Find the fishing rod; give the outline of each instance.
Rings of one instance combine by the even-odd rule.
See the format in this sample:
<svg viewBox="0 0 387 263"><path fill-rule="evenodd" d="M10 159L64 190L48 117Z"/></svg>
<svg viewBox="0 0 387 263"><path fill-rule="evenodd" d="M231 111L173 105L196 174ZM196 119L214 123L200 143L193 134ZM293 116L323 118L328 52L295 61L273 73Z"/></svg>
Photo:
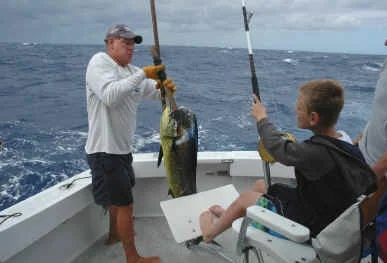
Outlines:
<svg viewBox="0 0 387 263"><path fill-rule="evenodd" d="M245 0L242 0L242 11L243 13L245 30L249 56L249 60L251 72L252 92L261 100L260 96L258 80L256 74L255 66L252 47L249 29L249 23L253 15L253 12L251 12L247 13L246 5L245 4Z"/></svg>
<svg viewBox="0 0 387 263"><path fill-rule="evenodd" d="M249 56L249 60L251 73L252 91L258 98L261 102L258 80L256 74L254 59L253 52L250 35L249 28L249 24L251 19L253 15L253 12L247 12L245 1L246 0L242 0L242 11L243 13L245 30ZM262 140L260 141L258 147L258 151L261 157L264 162L263 164L264 178L266 189L271 185L270 167L269 164L274 161L270 155L266 151L263 146ZM257 124L257 131L258 129L258 122Z"/></svg>
<svg viewBox="0 0 387 263"><path fill-rule="evenodd" d="M155 0L150 0L150 4L152 19L154 38L154 46L151 46L150 49L153 59L154 65L160 65L162 62L160 53L160 49L158 33L157 20L155 4ZM161 83L160 82L161 88L160 86L161 95L162 109L164 109L166 105L166 97L167 97L171 107L172 112L177 110L177 105L173 96L172 92L164 87L163 83L167 78L167 76L164 70L159 73L159 76Z"/></svg>
<svg viewBox="0 0 387 263"><path fill-rule="evenodd" d="M153 26L154 39L155 45L149 48L152 54L154 64L157 65L161 64L159 39L158 36L157 21L155 4L155 0L150 0L151 13ZM173 96L172 92L161 85L162 111L166 106L165 94L167 97L171 107L171 111L175 113L174 116L177 122L181 124L184 116L182 114L183 112L177 110L177 106ZM202 236L185 242L187 248L196 247L200 249L202 247L198 244L202 241ZM165 72L166 71L162 71L160 75L161 84L167 78ZM160 161L160 153L163 151L160 151L159 156Z"/></svg>

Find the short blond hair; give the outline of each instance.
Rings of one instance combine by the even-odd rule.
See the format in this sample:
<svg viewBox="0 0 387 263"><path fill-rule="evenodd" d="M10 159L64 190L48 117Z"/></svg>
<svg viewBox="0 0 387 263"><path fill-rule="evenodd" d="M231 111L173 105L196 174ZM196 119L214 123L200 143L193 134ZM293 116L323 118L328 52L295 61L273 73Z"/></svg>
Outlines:
<svg viewBox="0 0 387 263"><path fill-rule="evenodd" d="M303 96L307 109L308 113L315 112L319 114L320 120L319 126L326 128L336 124L344 104L344 88L338 81L330 79L315 79L317 80L312 80L305 83L300 86L299 91Z"/></svg>

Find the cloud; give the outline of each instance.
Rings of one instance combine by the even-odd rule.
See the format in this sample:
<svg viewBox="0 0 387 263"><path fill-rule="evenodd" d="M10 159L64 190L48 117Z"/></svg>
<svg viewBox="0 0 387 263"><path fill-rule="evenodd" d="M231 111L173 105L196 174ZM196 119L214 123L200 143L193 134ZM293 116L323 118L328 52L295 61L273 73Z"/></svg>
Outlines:
<svg viewBox="0 0 387 263"><path fill-rule="evenodd" d="M152 39L152 21L150 11L150 4L148 0L118 0L111 2L104 0L74 0L58 1L36 0L0 1L0 29L2 33L0 37L0 42L27 41L62 43L101 43L104 34L111 25L117 23L125 23L145 36L145 40ZM387 1L381 0L246 0L247 8L255 13L251 21L250 29L270 32L295 31L340 32L352 30L387 30ZM166 37L165 42L169 43L201 45L216 45L216 41L223 43L231 40L236 43L241 40L235 40L243 30L242 14L240 1L221 0L156 0L157 17L159 33Z"/></svg>
<svg viewBox="0 0 387 263"><path fill-rule="evenodd" d="M377 26L387 27L387 2L382 1L344 0L330 1L332 0L297 0L289 1L283 0L265 1L261 0L252 2L251 10L255 10L256 14L254 17L254 25L259 25L264 28L294 30L338 30L358 28L363 28ZM364 8L366 2L366 8Z"/></svg>

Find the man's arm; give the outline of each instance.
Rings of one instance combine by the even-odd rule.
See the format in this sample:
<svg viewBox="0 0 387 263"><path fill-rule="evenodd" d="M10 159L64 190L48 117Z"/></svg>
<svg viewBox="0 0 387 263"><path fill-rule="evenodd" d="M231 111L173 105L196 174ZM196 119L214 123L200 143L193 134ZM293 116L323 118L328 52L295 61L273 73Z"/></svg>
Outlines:
<svg viewBox="0 0 387 263"><path fill-rule="evenodd" d="M358 137L353 140L353 144L356 145L358 145L363 135L362 132Z"/></svg>
<svg viewBox="0 0 387 263"><path fill-rule="evenodd" d="M372 167L373 170L377 177L377 190L373 193L366 197L366 199L361 203L361 207L363 215L363 224L365 225L369 223L374 220L377 215L379 211L380 202L385 192L387 186L386 182L387 176L387 151L382 156Z"/></svg>
<svg viewBox="0 0 387 263"><path fill-rule="evenodd" d="M372 167L372 168L378 179L378 181L383 180L387 178L387 152L385 152L382 156Z"/></svg>
<svg viewBox="0 0 387 263"><path fill-rule="evenodd" d="M92 92L96 94L99 99L108 107L113 107L119 103L124 97L129 95L146 77L145 73L141 70L136 71L135 73L128 77L124 78L119 78L117 75L117 67L107 55L100 53L92 58L87 68L86 75L86 85Z"/></svg>

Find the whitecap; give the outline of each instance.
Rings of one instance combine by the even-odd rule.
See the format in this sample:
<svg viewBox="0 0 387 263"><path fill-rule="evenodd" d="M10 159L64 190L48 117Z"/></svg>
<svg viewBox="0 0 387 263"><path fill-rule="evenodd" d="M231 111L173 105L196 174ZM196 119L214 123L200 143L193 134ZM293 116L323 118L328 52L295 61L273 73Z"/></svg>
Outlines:
<svg viewBox="0 0 387 263"><path fill-rule="evenodd" d="M149 145L153 143L159 143L160 141L160 136L158 131L154 130L152 130L149 136L142 136L135 134L134 139L133 151L136 152L143 148L147 145Z"/></svg>
<svg viewBox="0 0 387 263"><path fill-rule="evenodd" d="M245 113L247 114L243 114L239 116L238 115L238 119L237 126L242 129L247 127L251 127L253 124L253 118L252 118L250 113Z"/></svg>
<svg viewBox="0 0 387 263"><path fill-rule="evenodd" d="M362 68L363 70L367 71L376 72L380 71L380 67L376 67L367 65L363 65Z"/></svg>
<svg viewBox="0 0 387 263"><path fill-rule="evenodd" d="M295 65L299 62L295 59L289 58L285 58L287 59L283 59L283 62L294 65Z"/></svg>
<svg viewBox="0 0 387 263"><path fill-rule="evenodd" d="M218 116L220 117L213 118L212 121L220 121L224 118L222 116Z"/></svg>

